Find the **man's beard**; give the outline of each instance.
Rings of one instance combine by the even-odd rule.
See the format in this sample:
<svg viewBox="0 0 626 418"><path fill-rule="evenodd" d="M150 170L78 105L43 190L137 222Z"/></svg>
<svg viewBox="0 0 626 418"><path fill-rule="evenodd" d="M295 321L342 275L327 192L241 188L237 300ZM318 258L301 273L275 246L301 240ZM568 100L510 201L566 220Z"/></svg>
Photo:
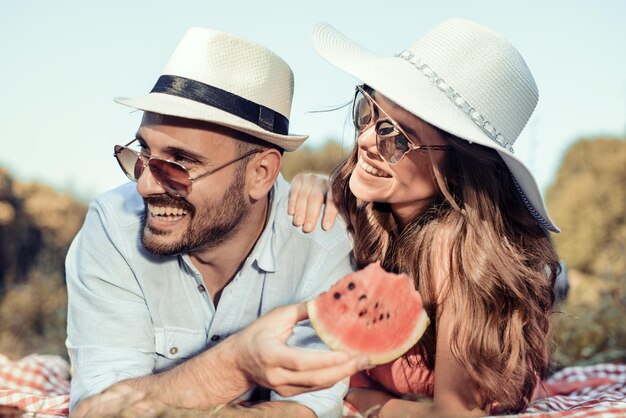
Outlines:
<svg viewBox="0 0 626 418"><path fill-rule="evenodd" d="M234 236L250 213L250 208L243 195L245 181L243 173L238 173L221 200L212 203L208 203L201 209L197 210L186 201L182 199L176 199L166 194L158 196L144 198L145 208L142 224L141 242L148 251L160 256L168 256L195 251L212 249L219 246ZM168 233L151 227L146 221L146 217L150 216L148 209L148 203L158 206L166 206L185 209L190 219L186 230L177 241L167 242L164 238Z"/></svg>

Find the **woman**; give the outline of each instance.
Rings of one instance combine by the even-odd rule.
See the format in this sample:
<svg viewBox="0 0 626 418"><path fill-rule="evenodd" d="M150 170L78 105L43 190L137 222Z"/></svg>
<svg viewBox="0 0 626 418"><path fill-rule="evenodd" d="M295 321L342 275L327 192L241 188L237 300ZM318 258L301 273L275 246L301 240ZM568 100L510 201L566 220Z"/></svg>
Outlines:
<svg viewBox="0 0 626 418"><path fill-rule="evenodd" d="M379 259L388 271L409 273L421 293L432 324L411 352L392 363L378 367L353 378L353 388L345 398L361 412L371 411L381 416L467 416L521 411L529 403L536 385L548 368L548 331L553 298L552 288L558 269L558 258L548 232L559 232L549 217L531 172L513 155L513 144L534 110L538 97L536 85L523 59L509 42L487 28L465 20L455 19L443 22L409 48L392 57L377 57L324 23L315 27L313 38L317 50L325 59L364 82L356 88L353 113L358 143L331 176L333 198L352 235L356 264L360 268ZM415 402L402 395L429 396L433 402ZM314 204L310 212L320 210Z"/></svg>

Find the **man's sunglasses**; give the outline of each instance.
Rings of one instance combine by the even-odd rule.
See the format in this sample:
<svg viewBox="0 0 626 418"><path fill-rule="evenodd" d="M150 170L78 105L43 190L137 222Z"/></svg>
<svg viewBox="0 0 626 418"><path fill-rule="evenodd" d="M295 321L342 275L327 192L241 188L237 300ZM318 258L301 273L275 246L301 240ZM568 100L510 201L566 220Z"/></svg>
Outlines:
<svg viewBox="0 0 626 418"><path fill-rule="evenodd" d="M176 197L184 198L191 192L192 182L206 176L214 173L244 158L263 151L260 149L255 149L245 153L232 160L211 169L206 172L195 177L191 177L188 170L181 164L177 162L143 154L127 147L138 139L134 139L124 146L119 145L115 145L114 150L114 156L117 160L121 168L130 180L137 182L146 167L148 166L155 180L167 193Z"/></svg>
<svg viewBox="0 0 626 418"><path fill-rule="evenodd" d="M357 85L353 105L352 117L354 125L358 132L362 133L374 123L375 128L377 149L381 157L389 164L397 164L403 159L405 155L414 150L425 150L442 151L451 148L449 145L428 145L416 144L412 142L402 128L390 117L386 113L376 102L368 92L366 86ZM382 114L385 118L377 118L378 114Z"/></svg>

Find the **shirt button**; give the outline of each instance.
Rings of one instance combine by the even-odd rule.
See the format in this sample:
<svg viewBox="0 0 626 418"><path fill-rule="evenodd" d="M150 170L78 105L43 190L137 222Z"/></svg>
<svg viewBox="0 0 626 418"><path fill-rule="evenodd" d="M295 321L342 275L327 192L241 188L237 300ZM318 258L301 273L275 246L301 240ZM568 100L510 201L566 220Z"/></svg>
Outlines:
<svg viewBox="0 0 626 418"><path fill-rule="evenodd" d="M200 284L197 286L197 290L200 292L205 292L206 290L207 289L203 286L205 285Z"/></svg>
<svg viewBox="0 0 626 418"><path fill-rule="evenodd" d="M219 340L220 340L221 336L220 338L220 335L214 335L211 337L211 341L215 342Z"/></svg>
<svg viewBox="0 0 626 418"><path fill-rule="evenodd" d="M174 355L178 353L178 348L174 346L170 348L169 353L172 355Z"/></svg>

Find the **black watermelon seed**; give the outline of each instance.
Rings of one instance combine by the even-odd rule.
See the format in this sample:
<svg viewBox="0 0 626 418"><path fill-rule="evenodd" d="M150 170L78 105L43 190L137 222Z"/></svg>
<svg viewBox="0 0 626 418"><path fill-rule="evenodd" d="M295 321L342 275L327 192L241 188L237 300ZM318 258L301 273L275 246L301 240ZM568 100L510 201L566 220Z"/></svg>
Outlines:
<svg viewBox="0 0 626 418"><path fill-rule="evenodd" d="M384 318L384 314L381 313L378 319L381 320Z"/></svg>
<svg viewBox="0 0 626 418"><path fill-rule="evenodd" d="M366 299L366 295L364 294L360 296L359 299L359 300L363 300Z"/></svg>
<svg viewBox="0 0 626 418"><path fill-rule="evenodd" d="M339 292L335 292L334 295L333 295L335 299L339 299L341 298L341 294Z"/></svg>
<svg viewBox="0 0 626 418"><path fill-rule="evenodd" d="M390 314L388 312L386 315L387 320L388 319L390 318Z"/></svg>
<svg viewBox="0 0 626 418"><path fill-rule="evenodd" d="M378 308L379 306L379 302L376 302L375 306L374 307L374 308Z"/></svg>
<svg viewBox="0 0 626 418"><path fill-rule="evenodd" d="M367 309L364 309L359 312L359 317L360 317L364 316L367 312Z"/></svg>
<svg viewBox="0 0 626 418"><path fill-rule="evenodd" d="M348 285L348 289L351 290L352 290L356 287L354 283L352 282L351 281Z"/></svg>

